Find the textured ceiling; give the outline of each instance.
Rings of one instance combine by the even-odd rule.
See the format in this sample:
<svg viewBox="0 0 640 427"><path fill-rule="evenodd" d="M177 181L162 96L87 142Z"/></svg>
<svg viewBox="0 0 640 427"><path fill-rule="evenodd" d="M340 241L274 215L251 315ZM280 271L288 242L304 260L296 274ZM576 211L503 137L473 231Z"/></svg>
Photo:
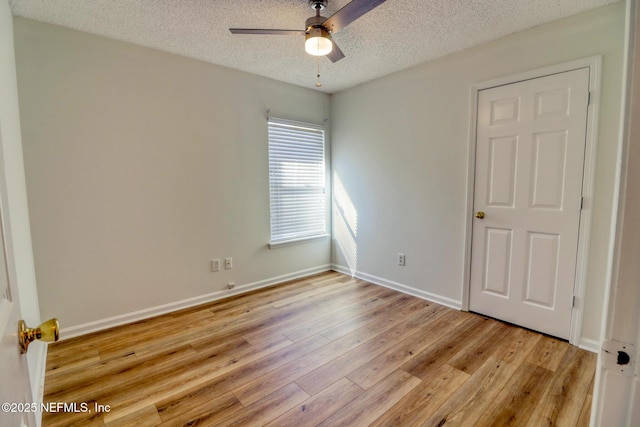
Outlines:
<svg viewBox="0 0 640 427"><path fill-rule="evenodd" d="M63 26L166 51L314 89L319 64L323 92L332 93L442 56L547 22L609 4L619 0L388 0L336 34L334 38L347 57L333 64L326 58L313 58L304 52L304 36L232 35L227 29L231 27L253 28L304 29L304 21L315 13L304 0L9 0L14 15ZM350 0L331 0L322 15L328 17L347 4Z"/></svg>

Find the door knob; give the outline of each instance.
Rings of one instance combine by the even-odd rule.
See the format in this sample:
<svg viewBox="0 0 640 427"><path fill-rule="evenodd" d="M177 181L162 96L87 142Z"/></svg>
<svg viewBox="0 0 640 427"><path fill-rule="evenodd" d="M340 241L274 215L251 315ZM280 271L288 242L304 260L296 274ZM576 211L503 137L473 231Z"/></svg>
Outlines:
<svg viewBox="0 0 640 427"><path fill-rule="evenodd" d="M483 219L485 217L485 213L482 211L478 211L477 213L476 211L475 217L479 219Z"/></svg>
<svg viewBox="0 0 640 427"><path fill-rule="evenodd" d="M54 342L59 340L59 324L57 319L53 318L42 323L36 328L28 328L24 320L20 320L18 326L19 345L21 354L25 354L27 352L29 344L36 339L45 342Z"/></svg>

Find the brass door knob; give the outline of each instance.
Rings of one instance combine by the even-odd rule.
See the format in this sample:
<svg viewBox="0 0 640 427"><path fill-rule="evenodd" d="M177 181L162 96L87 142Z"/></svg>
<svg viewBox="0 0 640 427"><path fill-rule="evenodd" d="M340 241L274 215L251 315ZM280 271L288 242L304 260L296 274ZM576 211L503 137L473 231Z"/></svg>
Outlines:
<svg viewBox="0 0 640 427"><path fill-rule="evenodd" d="M59 324L57 319L53 318L42 323L36 328L28 328L24 320L20 320L18 326L18 332L20 352L24 354L27 352L29 344L36 339L45 342L53 342L59 340Z"/></svg>
<svg viewBox="0 0 640 427"><path fill-rule="evenodd" d="M482 211L478 211L477 213L476 211L475 217L479 219L483 219L485 217L485 213Z"/></svg>

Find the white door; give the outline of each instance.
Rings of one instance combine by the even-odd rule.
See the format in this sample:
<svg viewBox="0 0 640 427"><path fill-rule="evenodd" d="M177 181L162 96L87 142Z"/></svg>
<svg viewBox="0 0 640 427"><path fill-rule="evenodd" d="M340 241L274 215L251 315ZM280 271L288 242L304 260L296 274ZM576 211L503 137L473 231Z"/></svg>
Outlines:
<svg viewBox="0 0 640 427"><path fill-rule="evenodd" d="M565 339L569 338L580 216L589 86L589 69L585 68L479 91L478 103L474 203L475 217L473 221L470 294L470 310Z"/></svg>
<svg viewBox="0 0 640 427"><path fill-rule="evenodd" d="M25 404L31 402L31 393L26 355L21 355L19 350L17 332L21 313L18 299L18 291L16 287L14 271L12 267L13 255L11 240L7 235L8 226L6 214L8 210L4 164L0 148L0 335L0 364L1 368L0 393L0 426L30 426L35 424L35 417L33 413L36 408L29 406L25 408ZM2 132L0 132L0 147L2 147Z"/></svg>

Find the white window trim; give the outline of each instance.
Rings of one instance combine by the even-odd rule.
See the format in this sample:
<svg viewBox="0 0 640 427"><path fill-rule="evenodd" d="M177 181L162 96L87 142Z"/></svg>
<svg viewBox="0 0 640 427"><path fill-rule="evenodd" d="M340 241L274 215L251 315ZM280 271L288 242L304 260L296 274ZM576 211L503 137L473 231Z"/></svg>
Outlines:
<svg viewBox="0 0 640 427"><path fill-rule="evenodd" d="M330 234L325 234L306 237L297 239L293 239L281 241L273 242L268 242L269 249L273 249L286 246L318 240L324 239L330 237Z"/></svg>
<svg viewBox="0 0 640 427"><path fill-rule="evenodd" d="M326 130L324 125L294 121L280 118L268 117L268 129L270 130L272 124L277 126L290 127L322 132L322 161L323 163L322 174L323 214L323 229L307 235L304 234L274 239L273 231L274 227L273 216L273 193L274 187L272 183L272 158L271 145L268 149L269 168L269 191L270 197L269 204L270 226L270 240L268 244L269 249L295 244L326 238L330 236L327 232L328 221L327 214L327 199L326 195L327 191L326 172L327 159L326 134ZM269 144L271 144L271 138L269 137Z"/></svg>

